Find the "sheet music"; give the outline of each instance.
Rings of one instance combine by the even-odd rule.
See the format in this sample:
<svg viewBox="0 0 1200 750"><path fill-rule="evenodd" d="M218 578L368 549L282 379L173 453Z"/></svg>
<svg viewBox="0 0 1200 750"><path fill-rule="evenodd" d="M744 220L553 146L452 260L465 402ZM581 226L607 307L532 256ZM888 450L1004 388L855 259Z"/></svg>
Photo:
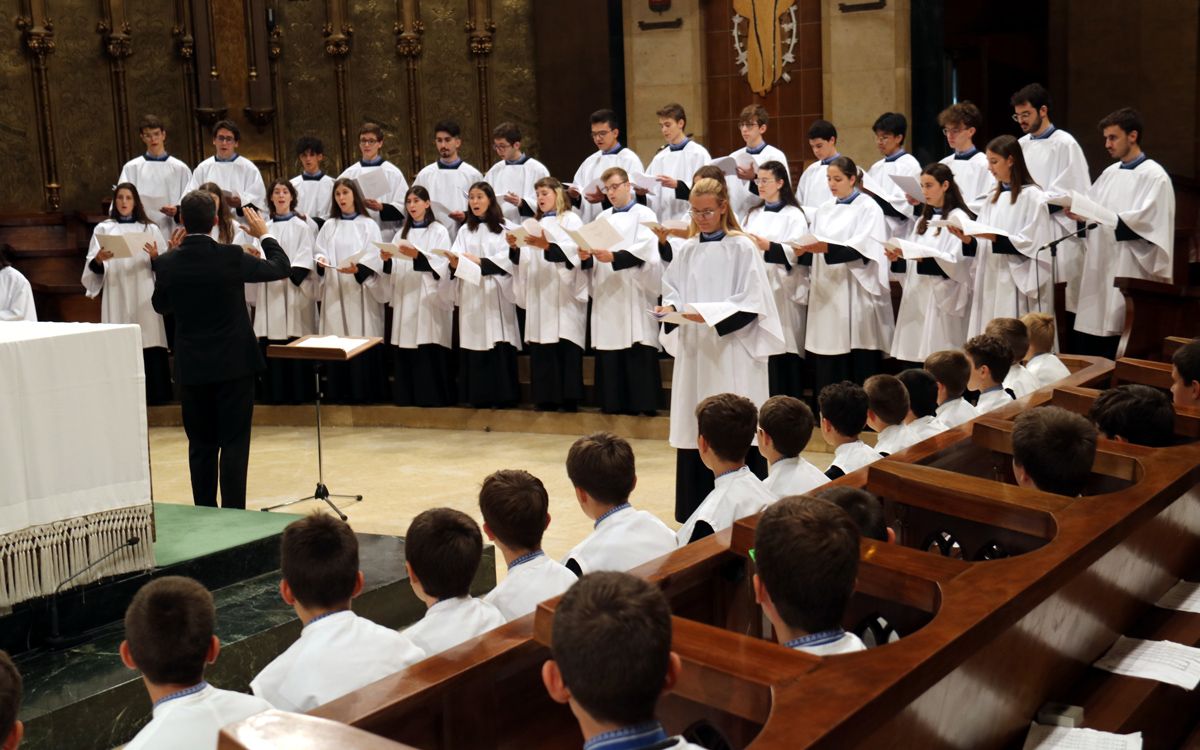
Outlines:
<svg viewBox="0 0 1200 750"><path fill-rule="evenodd" d="M1075 191L1071 192L1071 212L1087 220L1094 221L1110 228L1117 228L1119 218L1116 213L1086 196Z"/></svg>
<svg viewBox="0 0 1200 750"><path fill-rule="evenodd" d="M1160 608L1177 610L1196 613L1200 613L1200 583L1179 580L1155 605Z"/></svg>
<svg viewBox="0 0 1200 750"><path fill-rule="evenodd" d="M1153 641L1130 638L1122 636L1103 657L1094 663L1095 667L1119 674L1153 680L1182 687L1187 690L1193 690L1200 682L1200 649L1168 641Z"/></svg>
<svg viewBox="0 0 1200 750"><path fill-rule="evenodd" d="M327 259L321 260L317 260L318 263L328 268L341 269L348 269L354 264L366 256L369 250L362 250L345 258L340 261L341 264L337 266L330 264Z"/></svg>
<svg viewBox="0 0 1200 750"><path fill-rule="evenodd" d="M658 189L661 185L655 177L639 172L635 172L630 175L630 179L634 186L649 191L653 191Z"/></svg>
<svg viewBox="0 0 1200 750"><path fill-rule="evenodd" d="M314 336L305 340L300 346L307 347L333 349L339 349L349 353L363 344L366 339L362 338L353 338L341 337L334 335L328 335L324 336Z"/></svg>
<svg viewBox="0 0 1200 750"><path fill-rule="evenodd" d="M393 261L413 261L414 259L399 252L400 247L407 247L417 249L415 245L404 239L397 237L394 243L390 243L377 241L372 241L373 245L382 251L386 251L390 253Z"/></svg>
<svg viewBox="0 0 1200 750"><path fill-rule="evenodd" d="M677 311L662 313L657 312L653 309L648 309L646 312L656 318L659 322L676 325L695 322L682 317L684 313Z"/></svg>
<svg viewBox="0 0 1200 750"><path fill-rule="evenodd" d="M576 230L565 230L581 249L592 251L597 249L614 251L624 249L627 244L625 238L612 225L605 217L600 217L590 223L583 226Z"/></svg>
<svg viewBox="0 0 1200 750"><path fill-rule="evenodd" d="M654 230L686 230L690 228L690 221L676 219L674 220L668 220L661 223L649 221L641 222L642 225Z"/></svg>
<svg viewBox="0 0 1200 750"><path fill-rule="evenodd" d="M170 203L165 196L150 195L142 194L140 197L146 214L153 220L163 216L161 209Z"/></svg>
<svg viewBox="0 0 1200 750"><path fill-rule="evenodd" d="M735 176L737 172L738 162L730 156L724 156L710 162L710 166L714 166L720 169L725 175Z"/></svg>
<svg viewBox="0 0 1200 750"><path fill-rule="evenodd" d="M954 227L959 229L969 236L992 235L1008 237L1010 233L1008 231L982 224L956 213L947 220L929 220L929 226L938 227Z"/></svg>
<svg viewBox="0 0 1200 750"><path fill-rule="evenodd" d="M920 183L918 179L909 175L894 174L890 175L892 181L904 191L907 195L915 200L919 203L925 203L924 196L920 188Z"/></svg>
<svg viewBox="0 0 1200 750"><path fill-rule="evenodd" d="M355 179L364 198L365 199L380 199L388 194L391 189L388 179L382 168L374 168L361 170Z"/></svg>
<svg viewBox="0 0 1200 750"><path fill-rule="evenodd" d="M1141 750L1143 744L1141 732L1123 735L1088 729L1042 725L1034 723L1031 727L1022 750Z"/></svg>
<svg viewBox="0 0 1200 750"><path fill-rule="evenodd" d="M953 252L945 249L922 244L901 238L893 238L884 243L885 247L899 250L903 258L907 260L917 260L927 258L934 258L945 262L956 263L958 259Z"/></svg>
<svg viewBox="0 0 1200 750"><path fill-rule="evenodd" d="M132 232L121 234L103 234L97 235L102 250L107 250L113 253L113 258L131 258L144 251L144 245L153 241L152 234L145 232ZM159 248L160 252L164 249Z"/></svg>

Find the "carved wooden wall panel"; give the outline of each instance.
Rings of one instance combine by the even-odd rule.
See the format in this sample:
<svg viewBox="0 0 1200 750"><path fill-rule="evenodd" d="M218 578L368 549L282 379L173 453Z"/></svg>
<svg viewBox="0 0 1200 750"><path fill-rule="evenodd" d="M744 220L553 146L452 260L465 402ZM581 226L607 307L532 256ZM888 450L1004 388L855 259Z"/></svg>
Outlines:
<svg viewBox="0 0 1200 750"><path fill-rule="evenodd" d="M421 3L422 19L425 25L423 63L421 73L422 121L419 133L421 148L419 162L422 166L436 159L433 129L436 122L443 119L456 120L463 129L463 158L482 170L481 157L478 146L479 140L474 62L469 50L466 24L469 18L467 0L426 0Z"/></svg>
<svg viewBox="0 0 1200 750"><path fill-rule="evenodd" d="M352 147L357 155L357 127L363 120L372 120L381 125L387 135L384 146L384 157L396 164L411 182L413 174L411 162L410 133L404 63L396 54L395 25L398 21L396 0L351 0L350 9L355 31L350 63L352 71L349 81Z"/></svg>
<svg viewBox="0 0 1200 750"><path fill-rule="evenodd" d="M146 114L153 114L164 120L168 129L167 145L168 151L190 165L195 165L189 143L189 126L193 120L181 91L182 81L179 70L178 43L172 33L175 26L175 19L173 13L159 14L131 13L132 54L125 62L127 87L130 110L130 138L134 155L142 153L143 145L138 137L137 128L139 120Z"/></svg>
<svg viewBox="0 0 1200 750"><path fill-rule="evenodd" d="M288 157L285 174L299 173L299 166L293 157L295 140L304 135L314 135L324 142L326 171L337 175L343 166L339 151L334 71L326 54L322 31L326 18L325 4L317 0L303 0L280 4L279 10L282 33L282 49L279 61L282 82L281 103L282 132Z"/></svg>
<svg viewBox="0 0 1200 750"><path fill-rule="evenodd" d="M534 154L540 154L533 52L534 47L533 10L530 0L493 0L492 4L497 30L494 36L494 44L490 68L492 100L491 119L492 128L504 121L516 122L522 130L524 150ZM489 166L497 157L490 149L491 137L487 132L488 153L483 161ZM479 167L486 171L485 164Z"/></svg>
<svg viewBox="0 0 1200 750"><path fill-rule="evenodd" d="M0 212L41 210L43 206L42 170L39 154L38 122L34 105L30 63L23 49L22 32L9 22L0 31L3 40L0 44L0 100L5 104L0 109L0 160L5 166L4 180L0 180ZM17 13L16 3L9 1L4 6L6 18Z"/></svg>

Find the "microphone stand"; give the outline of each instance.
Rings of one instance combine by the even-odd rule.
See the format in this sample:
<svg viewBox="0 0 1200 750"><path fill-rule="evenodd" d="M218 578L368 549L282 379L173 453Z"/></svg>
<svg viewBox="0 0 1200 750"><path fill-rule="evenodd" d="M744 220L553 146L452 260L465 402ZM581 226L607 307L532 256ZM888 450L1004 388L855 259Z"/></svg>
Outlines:
<svg viewBox="0 0 1200 750"><path fill-rule="evenodd" d="M1084 238L1087 232L1098 227L1099 222L1093 222L1081 228L1053 240L1035 250L1032 257L1035 264L1035 279L1038 290L1038 311L1043 313L1042 304L1042 291L1040 285L1040 266L1036 265L1039 253L1049 249L1052 261L1052 297L1057 284L1057 249L1060 244L1072 238Z"/></svg>
<svg viewBox="0 0 1200 750"><path fill-rule="evenodd" d="M93 569L106 560L120 552L136 546L140 541L139 537L135 536L129 538L120 546L110 551L82 568L62 581L56 588L50 598L50 633L46 640L46 645L54 651L80 642L85 639L78 635L65 637L61 636L58 606L58 597L64 586L88 571Z"/></svg>

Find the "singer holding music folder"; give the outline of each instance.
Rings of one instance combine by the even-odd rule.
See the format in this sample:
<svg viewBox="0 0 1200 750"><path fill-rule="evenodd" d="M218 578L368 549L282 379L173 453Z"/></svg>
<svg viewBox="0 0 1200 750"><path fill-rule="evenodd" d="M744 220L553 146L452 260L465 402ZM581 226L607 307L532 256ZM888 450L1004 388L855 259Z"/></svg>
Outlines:
<svg viewBox="0 0 1200 750"><path fill-rule="evenodd" d="M179 214L187 234L178 248L156 257L153 266L156 276L152 304L156 311L175 315L175 380L180 386L183 423L188 439L191 482L194 504L215 507L219 479L223 507L244 509L256 372L266 367L245 308L244 284L289 278L290 260L253 208L245 209L246 232L260 240L265 259L254 258L237 245L219 244L208 235L216 221L216 207L209 194L195 190L182 198Z"/></svg>

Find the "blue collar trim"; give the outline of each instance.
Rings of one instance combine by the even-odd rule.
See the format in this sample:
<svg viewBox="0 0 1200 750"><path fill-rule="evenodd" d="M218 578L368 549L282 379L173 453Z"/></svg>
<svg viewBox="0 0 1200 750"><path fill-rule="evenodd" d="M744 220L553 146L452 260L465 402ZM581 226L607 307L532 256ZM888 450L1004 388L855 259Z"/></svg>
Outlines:
<svg viewBox="0 0 1200 750"><path fill-rule="evenodd" d="M1039 135L1031 135L1031 140L1043 140L1049 138L1053 133L1057 131L1057 126L1051 125L1043 134Z"/></svg>
<svg viewBox="0 0 1200 750"><path fill-rule="evenodd" d="M1119 168L1122 169L1131 170L1136 168L1148 159L1148 156L1143 152L1135 159L1129 162L1121 164Z"/></svg>
<svg viewBox="0 0 1200 750"><path fill-rule="evenodd" d="M609 150L601 151L602 155L614 155L619 153L624 148L619 141Z"/></svg>
<svg viewBox="0 0 1200 750"><path fill-rule="evenodd" d="M621 213L630 211L637 203L636 198L631 196L630 202L624 206L620 207L613 206L612 210L614 214L615 213Z"/></svg>
<svg viewBox="0 0 1200 750"><path fill-rule="evenodd" d="M322 179L325 175L324 171L319 171L313 174L310 174L304 171L301 176L303 180L310 181L317 181Z"/></svg>
<svg viewBox="0 0 1200 750"><path fill-rule="evenodd" d="M680 143L676 144L668 144L669 151L676 152L683 150L691 142L690 138L685 137Z"/></svg>
<svg viewBox="0 0 1200 750"><path fill-rule="evenodd" d="M779 212L787 205L782 201L768 202L764 202L763 209L768 212Z"/></svg>
<svg viewBox="0 0 1200 750"><path fill-rule="evenodd" d="M122 224L130 224L137 223L137 219L132 215L127 217L118 215L116 218L116 222Z"/></svg>
<svg viewBox="0 0 1200 750"><path fill-rule="evenodd" d="M968 151L955 151L954 156L955 160L968 160L974 157L978 153L978 149L973 146Z"/></svg>
<svg viewBox="0 0 1200 750"><path fill-rule="evenodd" d="M726 233L723 229L710 233L701 232L699 236L701 242L721 241L726 237Z"/></svg>
<svg viewBox="0 0 1200 750"><path fill-rule="evenodd" d="M721 474L714 477L714 481L722 478L726 476L734 474L749 468L745 465L733 469L729 470Z"/></svg>
<svg viewBox="0 0 1200 750"><path fill-rule="evenodd" d="M239 158L239 154L235 153L232 157L228 158L222 158L214 154L214 161L221 163L230 163L235 161Z"/></svg>
<svg viewBox="0 0 1200 750"><path fill-rule="evenodd" d="M351 611L349 610L338 610L336 611L327 612L313 618L304 626L305 628L319 621L334 615Z"/></svg>
<svg viewBox="0 0 1200 750"><path fill-rule="evenodd" d="M1000 185L1000 192L1006 192L1011 190L1011 183L1003 182Z"/></svg>
<svg viewBox="0 0 1200 750"><path fill-rule="evenodd" d="M856 187L850 195L844 198L839 198L835 200L838 205L846 205L851 203L862 194L860 192Z"/></svg>
<svg viewBox="0 0 1200 750"><path fill-rule="evenodd" d="M412 220L410 215L410 219L411 221L410 226L411 229L425 228L431 225L431 221L428 217L428 211L426 216L427 217L420 221Z"/></svg>
<svg viewBox="0 0 1200 750"><path fill-rule="evenodd" d="M633 507L627 502L613 507L606 511L594 521L594 529L598 527L601 523L609 517L621 511Z"/></svg>
<svg viewBox="0 0 1200 750"><path fill-rule="evenodd" d="M1003 390L1003 384L1001 383L989 388L985 389L981 391L981 395L989 393Z"/></svg>
<svg viewBox="0 0 1200 750"><path fill-rule="evenodd" d="M451 170L456 169L463 164L463 159L459 157L456 161L447 163L438 158L437 162L439 169L447 169Z"/></svg>
<svg viewBox="0 0 1200 750"><path fill-rule="evenodd" d="M552 217L557 216L557 210L551 210L544 213L543 214L543 218L548 217Z"/></svg>
<svg viewBox="0 0 1200 750"><path fill-rule="evenodd" d="M889 163L894 162L908 153L904 148L901 148L892 154L884 157L884 161Z"/></svg>
<svg viewBox="0 0 1200 750"><path fill-rule="evenodd" d="M521 165L527 162L531 157L527 155L522 155L520 159L514 160L504 160L505 165Z"/></svg>
<svg viewBox="0 0 1200 750"><path fill-rule="evenodd" d="M359 217L359 213L355 212L350 214L343 213L339 215L342 220L353 220Z"/></svg>
<svg viewBox="0 0 1200 750"><path fill-rule="evenodd" d="M166 162L170 157L169 153L165 152L160 156L155 156L146 151L143 157L146 161L161 162Z"/></svg>
<svg viewBox="0 0 1200 750"><path fill-rule="evenodd" d="M793 639L783 645L788 648L795 648L807 646L813 646L824 645L836 642L844 636L845 631L842 627L834 629L813 633Z"/></svg>
<svg viewBox="0 0 1200 750"><path fill-rule="evenodd" d="M820 160L820 163L827 166L834 160L840 157L841 155L840 153L836 153L831 156L824 159Z"/></svg>
<svg viewBox="0 0 1200 750"><path fill-rule="evenodd" d="M152 708L156 708L170 701L196 694L210 686L206 681L202 680L201 682L191 687L170 694L155 701Z"/></svg>
<svg viewBox="0 0 1200 750"><path fill-rule="evenodd" d="M510 571L518 566L544 556L544 551L540 550L536 550L536 551L528 553L517 558L507 565L507 569Z"/></svg>
<svg viewBox="0 0 1200 750"><path fill-rule="evenodd" d="M744 148L747 154L756 155L762 152L769 145L765 140L758 146L753 148L748 146Z"/></svg>
<svg viewBox="0 0 1200 750"><path fill-rule="evenodd" d="M282 214L276 214L270 219L274 222L280 222L287 221L295 217L297 215L293 212L289 211L289 212Z"/></svg>
<svg viewBox="0 0 1200 750"><path fill-rule="evenodd" d="M359 163L362 167L380 166L384 160L382 156L379 156L371 160L361 159Z"/></svg>
<svg viewBox="0 0 1200 750"><path fill-rule="evenodd" d="M655 745L667 741L669 738L659 721L650 721L595 735L584 743L583 750L637 750Z"/></svg>

